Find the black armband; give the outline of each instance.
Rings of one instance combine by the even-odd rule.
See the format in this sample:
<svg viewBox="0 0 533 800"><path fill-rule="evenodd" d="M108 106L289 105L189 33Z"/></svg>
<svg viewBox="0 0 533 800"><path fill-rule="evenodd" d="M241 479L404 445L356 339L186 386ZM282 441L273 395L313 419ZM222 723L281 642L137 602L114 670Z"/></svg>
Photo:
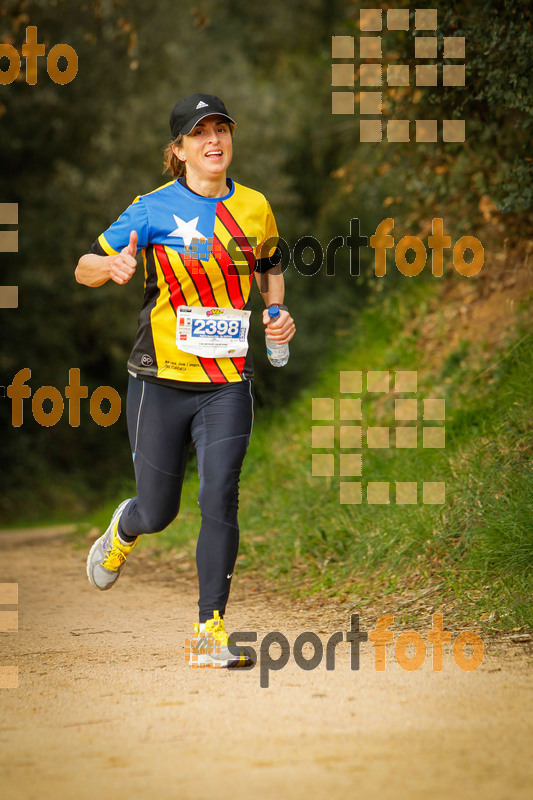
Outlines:
<svg viewBox="0 0 533 800"><path fill-rule="evenodd" d="M106 256L109 254L104 251L98 240L96 240L91 246L89 253L94 254L102 256Z"/></svg>
<svg viewBox="0 0 533 800"><path fill-rule="evenodd" d="M261 273L264 273L276 266L281 262L283 253L278 245L271 257L257 259L255 264L254 271Z"/></svg>

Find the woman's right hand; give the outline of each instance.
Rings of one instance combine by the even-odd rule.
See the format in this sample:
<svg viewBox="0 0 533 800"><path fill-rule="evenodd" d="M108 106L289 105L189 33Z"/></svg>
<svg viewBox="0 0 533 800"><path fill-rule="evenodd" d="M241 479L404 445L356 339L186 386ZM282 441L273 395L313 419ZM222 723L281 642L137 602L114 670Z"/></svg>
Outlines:
<svg viewBox="0 0 533 800"><path fill-rule="evenodd" d="M131 231L128 245L122 249L120 253L113 257L110 265L109 274L109 278L118 284L122 285L128 282L132 277L135 272L137 264L136 259L138 236L137 231Z"/></svg>

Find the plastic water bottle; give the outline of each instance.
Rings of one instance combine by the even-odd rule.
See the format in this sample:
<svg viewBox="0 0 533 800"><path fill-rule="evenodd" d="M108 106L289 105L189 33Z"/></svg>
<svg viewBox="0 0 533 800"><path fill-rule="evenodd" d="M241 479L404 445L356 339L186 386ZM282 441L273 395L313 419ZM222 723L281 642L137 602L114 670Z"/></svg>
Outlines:
<svg viewBox="0 0 533 800"><path fill-rule="evenodd" d="M267 354L268 359L272 366L279 367L286 365L289 359L289 347L288 343L281 344L269 338L267 333L265 337ZM277 306L273 306L268 309L268 315L272 321L276 320L280 315L280 311Z"/></svg>

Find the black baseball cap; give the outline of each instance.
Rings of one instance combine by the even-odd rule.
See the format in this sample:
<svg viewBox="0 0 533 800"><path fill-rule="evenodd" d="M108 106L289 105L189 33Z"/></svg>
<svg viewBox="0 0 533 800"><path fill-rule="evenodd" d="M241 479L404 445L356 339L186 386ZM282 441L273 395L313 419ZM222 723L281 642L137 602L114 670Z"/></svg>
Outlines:
<svg viewBox="0 0 533 800"><path fill-rule="evenodd" d="M235 124L235 121L230 117L222 100L216 96L196 93L181 100L174 106L170 116L170 128L172 136L175 138L180 134L186 135L190 133L196 124L205 117L211 115L216 114Z"/></svg>

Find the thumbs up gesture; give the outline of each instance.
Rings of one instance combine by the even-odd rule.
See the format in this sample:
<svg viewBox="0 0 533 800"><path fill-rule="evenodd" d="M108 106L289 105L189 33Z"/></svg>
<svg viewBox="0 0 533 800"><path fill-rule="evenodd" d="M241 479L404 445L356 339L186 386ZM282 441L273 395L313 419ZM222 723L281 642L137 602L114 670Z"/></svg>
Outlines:
<svg viewBox="0 0 533 800"><path fill-rule="evenodd" d="M110 271L109 278L118 284L125 284L130 280L134 273L137 265L136 258L138 238L137 232L133 230L130 234L129 243L122 249L120 253L113 257L110 266Z"/></svg>

